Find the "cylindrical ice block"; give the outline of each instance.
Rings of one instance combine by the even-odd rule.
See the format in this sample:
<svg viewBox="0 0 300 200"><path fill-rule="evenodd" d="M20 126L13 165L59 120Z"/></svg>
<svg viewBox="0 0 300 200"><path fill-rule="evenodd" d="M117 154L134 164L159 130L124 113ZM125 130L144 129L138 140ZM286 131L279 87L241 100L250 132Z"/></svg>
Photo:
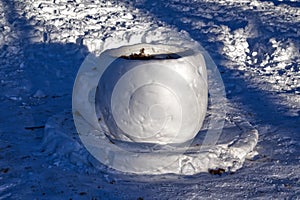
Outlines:
<svg viewBox="0 0 300 200"><path fill-rule="evenodd" d="M194 138L201 128L206 112L208 95L206 67L204 59L200 52L196 52L192 50L168 45L138 44L137 45L125 46L115 49L111 49L103 52L103 58L108 57L115 59L106 69L99 80L97 89L95 102L97 115L99 119L104 121L109 130L108 136L114 139L123 141L162 144L179 143L186 142Z"/></svg>

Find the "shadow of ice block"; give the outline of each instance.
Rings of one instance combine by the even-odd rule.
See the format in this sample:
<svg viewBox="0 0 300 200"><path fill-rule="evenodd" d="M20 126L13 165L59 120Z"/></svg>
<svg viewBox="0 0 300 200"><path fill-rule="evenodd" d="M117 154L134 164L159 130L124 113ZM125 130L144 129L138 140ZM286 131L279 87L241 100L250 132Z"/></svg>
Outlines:
<svg viewBox="0 0 300 200"><path fill-rule="evenodd" d="M164 45L142 44L137 44L108 50L102 53L100 57L103 60L107 59L112 61L107 67L103 73L98 83L95 98L95 104L98 119L103 119L109 131L108 136L114 139L125 141L136 142L161 144L176 143L183 143L194 138L201 128L206 113L208 97L207 78L206 67L204 59L200 52L174 46Z"/></svg>

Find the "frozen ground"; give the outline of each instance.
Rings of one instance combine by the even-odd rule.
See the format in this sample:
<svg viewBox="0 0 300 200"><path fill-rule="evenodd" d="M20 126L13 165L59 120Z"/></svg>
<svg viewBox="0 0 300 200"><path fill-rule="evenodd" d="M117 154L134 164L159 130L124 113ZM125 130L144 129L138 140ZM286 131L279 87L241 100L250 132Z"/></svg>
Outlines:
<svg viewBox="0 0 300 200"><path fill-rule="evenodd" d="M300 54L300 2L296 0L292 1L247 1L223 0L218 1L182 0L152 1L148 0L128 1L91 1L67 0L39 1L27 0L22 2L16 1L1 0L0 5L0 91L1 107L0 122L0 199L7 199L188 199L239 199L243 198L266 199L300 199L300 193L300 135ZM201 43L211 55L219 68L226 88L229 109L228 118L242 116L253 124L259 131L259 142L256 149L260 154L244 163L244 167L232 174L214 175L206 173L190 176L163 175L159 176L145 176L127 175L109 170L97 163L82 146L73 125L71 117L71 96L74 79L82 61L89 52L97 53L104 40L114 34L124 37L129 33L142 32L150 27L170 27L188 32L192 38Z"/></svg>

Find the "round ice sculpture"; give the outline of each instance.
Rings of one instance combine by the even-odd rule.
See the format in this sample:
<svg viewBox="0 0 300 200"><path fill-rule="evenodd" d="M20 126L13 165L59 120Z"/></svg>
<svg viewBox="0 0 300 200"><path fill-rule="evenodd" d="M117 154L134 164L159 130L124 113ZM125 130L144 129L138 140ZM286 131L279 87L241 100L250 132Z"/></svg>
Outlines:
<svg viewBox="0 0 300 200"><path fill-rule="evenodd" d="M234 171L240 168L248 155L256 145L258 138L258 131L246 121L235 118L227 129L231 134L224 134L225 140L219 140L221 133L227 133L223 130L226 113L226 99L224 86L216 65L205 50L200 46L180 37L167 45L149 44L140 44L111 49L116 45L111 40L106 42L102 47L100 56L89 54L81 65L74 84L72 100L73 116L77 131L82 142L91 154L101 163L118 171L141 174L159 174L170 173L190 175L215 169L223 169L227 171ZM193 144L189 142L200 130L206 112L208 93L209 89L211 106L204 129L205 137L196 137ZM238 132L233 134L232 123L236 124ZM206 66L209 73L209 82L207 81ZM230 136L234 136L234 140L227 140ZM47 129L52 136L52 129ZM60 122L65 125L65 119ZM165 37L162 42L168 41Z"/></svg>
<svg viewBox="0 0 300 200"><path fill-rule="evenodd" d="M107 50L101 54L103 60L113 60L105 69L98 83L95 99L96 112L99 120L103 120L109 130L107 135L113 139L132 142L153 143L159 144L180 143L186 142L194 138L201 128L206 113L208 96L206 68L204 59L200 52L196 52L192 50L168 45L138 44L137 45L125 46L115 49Z"/></svg>

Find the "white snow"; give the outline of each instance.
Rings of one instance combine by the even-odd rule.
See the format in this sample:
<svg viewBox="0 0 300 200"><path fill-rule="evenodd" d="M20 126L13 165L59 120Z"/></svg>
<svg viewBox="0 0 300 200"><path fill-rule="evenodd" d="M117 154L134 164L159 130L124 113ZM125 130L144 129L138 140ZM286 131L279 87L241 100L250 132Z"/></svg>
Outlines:
<svg viewBox="0 0 300 200"><path fill-rule="evenodd" d="M299 30L300 12L299 1L227 0L169 0L156 2L145 0L132 1L66 0L44 1L40 0L4 1L0 2L0 110L0 199L175 199L298 199L300 195L299 119L300 111L300 79ZM115 48L139 39L145 42L168 40L182 45L168 30L184 35L188 34L208 51L217 65L223 79L226 91L226 118L221 111L222 105L210 102L208 112L201 133L206 133L210 126L209 121L217 115L216 125L220 126L224 124L216 149L209 154L210 161L187 156L181 158L182 174L193 174L197 168L194 163L199 167L211 166L222 167L235 172L231 174L226 172L219 176L205 173L188 176L180 176L172 174L154 176L127 174L112 170L101 164L89 154L80 141L74 126L71 113L72 89L77 71L86 55L91 52L98 55L101 48ZM255 146L256 128L259 134L258 143L251 155L243 154ZM194 143L196 148L203 139L200 133ZM241 145L245 149L239 152ZM221 112L214 113L214 109Z"/></svg>

